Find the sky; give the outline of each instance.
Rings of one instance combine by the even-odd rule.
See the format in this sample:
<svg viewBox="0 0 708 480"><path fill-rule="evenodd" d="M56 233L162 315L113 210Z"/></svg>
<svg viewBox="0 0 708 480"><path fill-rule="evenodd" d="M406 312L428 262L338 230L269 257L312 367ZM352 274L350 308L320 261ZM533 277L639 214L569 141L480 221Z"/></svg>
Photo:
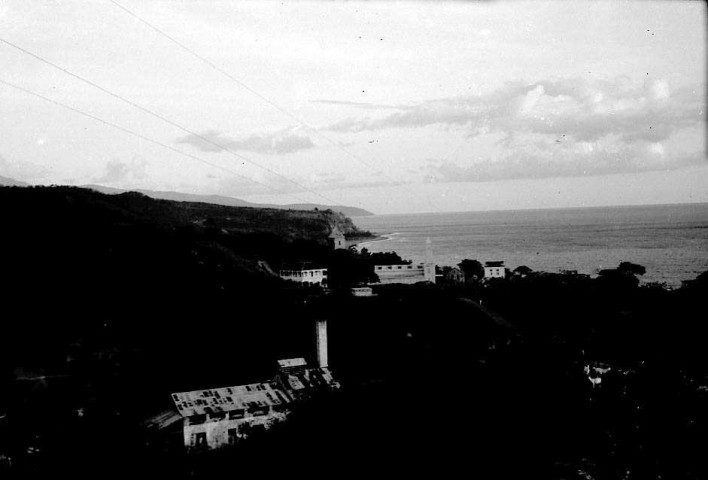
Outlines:
<svg viewBox="0 0 708 480"><path fill-rule="evenodd" d="M283 204L309 202L358 206L379 214L698 202L708 202L708 165L706 151L706 6L704 2L658 1L455 1L374 1L0 0L0 175L35 184L99 184L118 188L226 195L251 201Z"/></svg>

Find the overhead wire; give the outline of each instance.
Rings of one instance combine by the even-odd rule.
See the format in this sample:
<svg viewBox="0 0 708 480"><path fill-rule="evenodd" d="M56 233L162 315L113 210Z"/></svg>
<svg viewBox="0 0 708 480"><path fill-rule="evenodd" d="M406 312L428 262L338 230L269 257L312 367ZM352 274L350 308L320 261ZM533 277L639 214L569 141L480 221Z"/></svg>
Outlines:
<svg viewBox="0 0 708 480"><path fill-rule="evenodd" d="M36 97L45 101L76 113L140 139L159 146L178 154L200 162L212 167L226 172L248 181L265 187L276 192L281 193L278 189L267 184L253 179L221 165L208 161L189 153L183 151L164 143L99 117L74 107L25 88L10 82L0 79L0 84L2 84ZM285 194L298 198L293 194Z"/></svg>
<svg viewBox="0 0 708 480"><path fill-rule="evenodd" d="M382 176L387 180L393 184L399 183L390 177L381 169L370 164L343 147L339 143L325 135L302 119L285 109L225 70L173 37L124 6L115 0L108 0L108 1L163 37L167 39L194 57L229 79L239 86L299 124L316 136L324 140L360 164L370 169L376 174ZM441 211L426 196L425 200L434 211ZM418 192L413 192L417 196Z"/></svg>
<svg viewBox="0 0 708 480"><path fill-rule="evenodd" d="M311 189L306 186L279 173L269 168L259 164L227 147L222 145L179 124L155 112L93 82L58 65L5 39L0 38L0 42L9 46L82 82L133 107L158 119L209 144L242 160L287 181L303 190L311 193L335 205L339 205L339 202Z"/></svg>

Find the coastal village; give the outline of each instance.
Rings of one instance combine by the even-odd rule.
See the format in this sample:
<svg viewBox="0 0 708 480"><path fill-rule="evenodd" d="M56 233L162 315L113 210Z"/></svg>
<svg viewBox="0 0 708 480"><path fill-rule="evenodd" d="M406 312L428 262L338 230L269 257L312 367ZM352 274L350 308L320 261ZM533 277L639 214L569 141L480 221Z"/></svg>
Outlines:
<svg viewBox="0 0 708 480"><path fill-rule="evenodd" d="M674 291L638 281L646 269L629 261L591 276L574 271L536 272L525 266L508 266L504 259L465 259L455 266L435 264L433 242L426 240L424 261L413 263L392 252L369 252L361 243L375 241L376 235L358 230L347 217L332 211L279 211L154 200L137 194L111 196L76 188L0 189L32 214L5 213L17 240L7 251L23 252L8 259L7 271L14 282L6 292L27 310L9 317L3 353L11 359L0 380L6 393L0 395L0 473L50 472L80 455L91 459L83 473L88 477L109 466L120 477L137 468L122 459L138 456L172 479L208 476L214 471L287 468L311 453L333 464L366 450L365 459L385 454L393 441L405 446L405 451L438 467L437 458L457 449L486 452L475 463L498 471L511 437L518 452L532 451L535 457L564 446L560 439L575 438L579 451L599 445L635 445L638 439L625 432L647 427L656 385L668 385L689 401L681 411L700 421L697 408L708 394L708 376L681 366L676 377L669 377L668 362L702 358L701 329L690 308L701 303L708 277L702 275ZM454 421L429 415L443 404L426 393L428 386L460 385L466 414ZM45 228L70 232L67 240L50 245L39 243ZM668 335L677 360L666 360L652 352ZM538 429L550 429L558 440L535 448ZM97 263L112 275L93 278ZM464 444L455 443L460 430L471 435ZM70 229L64 223L77 211L82 212ZM621 419L613 413L617 408L628 411ZM54 314L58 307L64 314L60 322ZM281 462L268 464L274 454Z"/></svg>
<svg viewBox="0 0 708 480"><path fill-rule="evenodd" d="M327 319L314 320L315 356L316 364L311 367L303 357L277 360L274 378L246 385L223 386L193 391L176 392L171 395L174 406L146 421L146 428L164 438L170 434L183 437L183 447L190 452L198 452L236 445L266 431L277 424L286 421L293 406L306 402L314 396L336 392L341 386L328 364ZM432 243L429 237L426 241L426 261L416 264L409 262L384 265L373 265L374 281L350 287L347 291L354 297L373 297L375 287L386 285L442 284L455 287L465 285L465 271L457 267L440 267L432 262ZM323 293L328 293L328 268L307 260L287 265L279 270L280 278L296 285L321 288ZM483 282L502 280L509 276L522 277L530 273L530 269L522 267L510 272L501 260L478 263L476 272L470 280ZM337 226L333 226L327 240L328 247L334 251L355 248ZM602 377L610 368L587 364L584 371L593 388L601 383ZM490 310L484 309L484 313L499 323L509 325L506 321ZM578 272L561 272L576 276ZM497 348L493 342L489 348Z"/></svg>

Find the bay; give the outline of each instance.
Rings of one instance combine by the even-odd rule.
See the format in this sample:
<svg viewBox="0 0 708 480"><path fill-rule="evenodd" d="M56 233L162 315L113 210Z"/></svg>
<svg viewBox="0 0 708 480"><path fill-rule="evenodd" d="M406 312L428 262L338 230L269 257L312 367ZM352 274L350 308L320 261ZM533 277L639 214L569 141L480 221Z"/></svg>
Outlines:
<svg viewBox="0 0 708 480"><path fill-rule="evenodd" d="M523 264L538 271L576 270L581 273L594 274L600 269L616 267L623 260L646 266L647 272L642 278L642 282L662 282L671 287L679 287L682 280L692 279L708 269L708 203L690 204L527 210L391 215L380 215L354 218L355 225L386 237L382 240L362 243L357 246L373 252L395 251L404 258L419 262L426 258L426 239L430 237L432 245L432 260L439 265L455 265L466 258L482 261L503 260L511 270Z"/></svg>

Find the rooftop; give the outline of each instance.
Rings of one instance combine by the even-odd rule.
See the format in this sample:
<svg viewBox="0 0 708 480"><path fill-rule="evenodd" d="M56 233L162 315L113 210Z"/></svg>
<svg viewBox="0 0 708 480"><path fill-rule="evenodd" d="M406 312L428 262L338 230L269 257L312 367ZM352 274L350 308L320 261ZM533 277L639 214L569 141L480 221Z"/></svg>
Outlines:
<svg viewBox="0 0 708 480"><path fill-rule="evenodd" d="M291 403L301 394L311 390L334 388L339 386L327 368L308 368L304 358L278 360L278 373L273 381L210 389L173 393L172 398L180 414L184 417L207 414L211 415L235 411L251 411L271 407L285 406Z"/></svg>
<svg viewBox="0 0 708 480"><path fill-rule="evenodd" d="M485 267L503 267L504 265L504 261L489 261L485 262Z"/></svg>

